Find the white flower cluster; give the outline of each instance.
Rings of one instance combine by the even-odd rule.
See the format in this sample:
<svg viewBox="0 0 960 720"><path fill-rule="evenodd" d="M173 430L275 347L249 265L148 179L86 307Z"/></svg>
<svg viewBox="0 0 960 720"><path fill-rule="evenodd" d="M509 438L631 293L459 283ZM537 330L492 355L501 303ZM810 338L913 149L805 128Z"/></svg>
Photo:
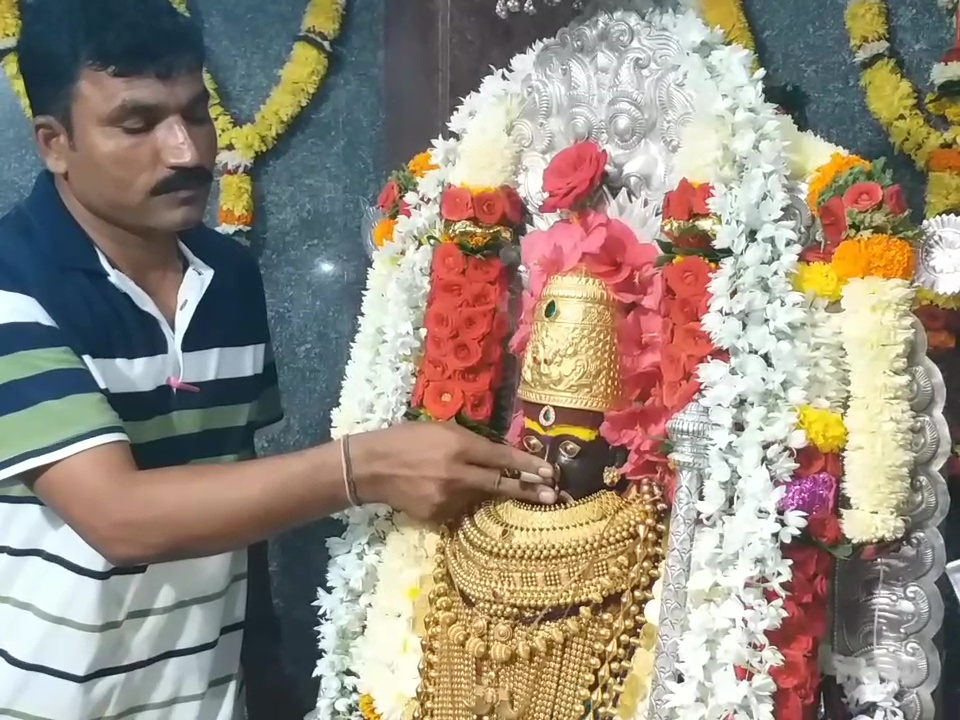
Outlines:
<svg viewBox="0 0 960 720"><path fill-rule="evenodd" d="M804 393L809 406L840 413L844 410L848 394L847 384L849 378L844 350L840 335L842 313L829 311L830 302L823 297L808 298L808 316L801 336L807 352L802 364L805 375Z"/></svg>
<svg viewBox="0 0 960 720"><path fill-rule="evenodd" d="M792 572L779 547L797 535L805 522L800 514L779 515L780 484L789 480L795 467L790 448L803 444L803 433L797 430L794 408L803 403L803 375L797 360L807 352L799 344L798 328L804 321L803 299L790 283L801 250L794 227L782 218L789 201L786 190L789 174L781 126L773 107L764 100L761 77L752 73L750 54L741 48L728 47L691 12L674 18L674 32L689 51L685 65L686 82L706 115L712 114L728 129L711 178L715 193L710 206L721 222L715 246L732 250L733 256L722 262L711 283L712 300L703 324L717 347L729 352L730 361L711 360L698 369L703 386L702 400L719 429L710 440L710 461L698 510L700 519L688 589L688 623L679 645L679 671L684 680L672 685L668 701L680 720L773 720L775 684L769 670L783 661L779 651L767 643L767 633L779 626L784 616L781 597ZM738 677L737 668L749 670L745 677Z"/></svg>
<svg viewBox="0 0 960 720"><path fill-rule="evenodd" d="M915 290L907 281L869 277L849 280L843 291L841 333L850 370L850 401L844 420L849 433L844 459L843 491L851 506L841 511L841 523L845 535L856 544L895 540L905 535L907 519L902 515L910 492L911 472L915 460L911 430L915 418L910 403L909 355L914 335L912 307Z"/></svg>
<svg viewBox="0 0 960 720"><path fill-rule="evenodd" d="M420 637L422 630L418 626L426 612L427 598L432 580L433 560L438 547L439 535L425 528L397 518L397 529L386 538L380 562L377 583L367 615L366 628L358 641L354 655L358 668L362 669L357 686L360 693L372 696L378 715L385 720L401 720L419 685L419 666L422 655Z"/></svg>
<svg viewBox="0 0 960 720"><path fill-rule="evenodd" d="M900 688L897 680L884 677L877 668L871 665L863 658L834 656L830 659L837 680L844 692L845 703L852 716L851 720L904 720L905 716L900 707L898 696Z"/></svg>
<svg viewBox="0 0 960 720"><path fill-rule="evenodd" d="M375 252L363 299L359 325L347 364L339 403L332 415L331 437L383 428L400 421L408 408L425 334L423 319L429 289L432 246L423 240L441 232L440 197L457 169L463 181L477 187L494 178L497 186L511 180L515 172L518 149L504 134L520 107L520 80L528 71L537 46L515 58L509 71L495 70L450 118L449 130L460 139L438 139L433 143L432 160L439 168L424 175L415 190L404 197L412 213L398 218L393 241ZM318 589L320 659L315 672L321 679L315 719L359 718L356 670L358 642L367 624L386 539L395 528L389 509L364 507L345 512L342 517L346 524L344 535L327 540L330 557L326 589ZM480 139L495 143L481 152Z"/></svg>

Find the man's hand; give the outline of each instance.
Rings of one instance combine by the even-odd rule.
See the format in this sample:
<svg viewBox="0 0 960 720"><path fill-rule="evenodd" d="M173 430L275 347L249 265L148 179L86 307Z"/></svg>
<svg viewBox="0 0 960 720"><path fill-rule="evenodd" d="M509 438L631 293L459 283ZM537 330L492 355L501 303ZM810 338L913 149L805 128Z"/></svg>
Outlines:
<svg viewBox="0 0 960 720"><path fill-rule="evenodd" d="M430 422L408 422L384 430L361 434L351 438L349 445L359 498L363 502L387 504L421 521L445 521L490 495L500 495L535 503L552 504L558 497L553 481L554 469L543 460L507 445L496 444L452 423Z"/></svg>

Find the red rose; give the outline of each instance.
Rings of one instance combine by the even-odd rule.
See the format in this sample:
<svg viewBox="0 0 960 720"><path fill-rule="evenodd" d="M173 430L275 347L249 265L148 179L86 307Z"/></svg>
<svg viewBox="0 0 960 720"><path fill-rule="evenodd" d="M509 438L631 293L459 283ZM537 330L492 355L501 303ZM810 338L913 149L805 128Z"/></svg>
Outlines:
<svg viewBox="0 0 960 720"><path fill-rule="evenodd" d="M388 215L392 213L395 205L400 196L400 188L398 184L395 180L390 180L383 188L378 198L377 203L378 207L383 213Z"/></svg>
<svg viewBox="0 0 960 720"><path fill-rule="evenodd" d="M491 368L476 366L463 369L456 372L454 377L459 387L461 387L466 395L469 396L491 390L492 386L493 373Z"/></svg>
<svg viewBox="0 0 960 720"><path fill-rule="evenodd" d="M665 383L678 383L686 377L688 369L685 356L677 345L673 343L669 343L661 350L661 372Z"/></svg>
<svg viewBox="0 0 960 720"><path fill-rule="evenodd" d="M423 407L435 420L448 421L454 418L463 406L464 398L462 390L452 381L443 381L439 382L428 382L424 388Z"/></svg>
<svg viewBox="0 0 960 720"><path fill-rule="evenodd" d="M451 186L446 189L442 194L440 207L441 215L446 221L455 222L468 220L474 217L474 210L473 197L469 190L464 188Z"/></svg>
<svg viewBox="0 0 960 720"><path fill-rule="evenodd" d="M698 216L704 216L709 214L708 202L714 192L710 184L700 184L696 185L683 178L678 184L676 188L665 195L662 212L664 219L670 219L684 222L689 221Z"/></svg>
<svg viewBox="0 0 960 720"><path fill-rule="evenodd" d="M450 378L451 372L441 357L429 353L424 355L420 368L420 374L424 380L435 382L446 380Z"/></svg>
<svg viewBox="0 0 960 720"><path fill-rule="evenodd" d="M501 225L504 221L506 217L506 203L502 194L498 191L478 192L473 199L474 211L476 219L481 223L488 225Z"/></svg>
<svg viewBox="0 0 960 720"><path fill-rule="evenodd" d="M466 339L479 340L490 333L493 328L494 322L494 313L486 308L464 308L459 311L458 318L458 324L459 334Z"/></svg>
<svg viewBox="0 0 960 720"><path fill-rule="evenodd" d="M594 141L583 141L575 144L557 154L548 165L543 174L543 189L548 197L541 206L541 212L548 213L573 209L587 200L598 187L604 174L608 156Z"/></svg>
<svg viewBox="0 0 960 720"><path fill-rule="evenodd" d="M466 264L466 271L465 275L468 281L472 283L495 283L499 278L503 269L503 263L497 257L467 257Z"/></svg>
<svg viewBox="0 0 960 720"><path fill-rule="evenodd" d="M515 189L509 186L504 186L499 189L503 195L506 209L506 218L510 225L518 225L522 222L525 210L523 201Z"/></svg>
<svg viewBox="0 0 960 720"><path fill-rule="evenodd" d="M463 301L469 286L465 280L453 277L447 278L440 278L438 277L433 285L431 292L431 303L441 303L455 306L459 306Z"/></svg>
<svg viewBox="0 0 960 720"><path fill-rule="evenodd" d="M487 423L490 419L493 409L493 394L490 392L481 392L483 393L470 394L465 397L463 410L466 417L475 422L482 423Z"/></svg>
<svg viewBox="0 0 960 720"><path fill-rule="evenodd" d="M405 200L401 200L399 204L399 215L406 217L410 217L412 213L409 204Z"/></svg>
<svg viewBox="0 0 960 720"><path fill-rule="evenodd" d="M487 283L471 283L465 289L462 302L463 306L468 308L492 310L497 307L499 298L498 295L498 287Z"/></svg>
<svg viewBox="0 0 960 720"><path fill-rule="evenodd" d="M885 207L891 214L899 216L907 212L908 208L901 186L897 184L886 188L883 192L883 202Z"/></svg>
<svg viewBox="0 0 960 720"><path fill-rule="evenodd" d="M827 247L834 251L844 238L848 228L846 213L846 207L842 198L836 197L823 204L819 210L820 221Z"/></svg>
<svg viewBox="0 0 960 720"><path fill-rule="evenodd" d="M663 276L668 287L679 297L699 300L707 291L707 287L713 270L706 261L699 257L690 256L684 258L679 262L666 265L663 270Z"/></svg>
<svg viewBox="0 0 960 720"><path fill-rule="evenodd" d="M699 320L676 328L674 335L673 343L684 356L693 360L693 362L687 362L691 370L711 353L714 347L709 337L703 330Z"/></svg>
<svg viewBox="0 0 960 720"><path fill-rule="evenodd" d="M434 278L438 280L455 279L463 276L467 265L467 257L455 243L442 243L435 248L432 260L432 267Z"/></svg>
<svg viewBox="0 0 960 720"><path fill-rule="evenodd" d="M665 314L676 326L682 326L694 322L699 322L702 318L702 303L693 298L679 297L675 297L668 300L665 304Z"/></svg>
<svg viewBox="0 0 960 720"><path fill-rule="evenodd" d="M854 184L843 194L842 201L845 206L850 209L859 212L867 212L877 207L883 201L884 195L883 189L879 184L872 182L860 182Z"/></svg>
<svg viewBox="0 0 960 720"><path fill-rule="evenodd" d="M475 365L482 359L483 353L483 349L480 344L475 341L462 338L454 338L449 342L444 359L450 368L457 370L462 370ZM428 342L430 337L428 333Z"/></svg>
<svg viewBox="0 0 960 720"><path fill-rule="evenodd" d="M442 303L431 303L427 310L424 319L424 325L428 334L439 339L447 339L453 337L456 333L459 322L458 317L458 309Z"/></svg>
<svg viewBox="0 0 960 720"><path fill-rule="evenodd" d="M843 541L844 537L838 518L832 514L824 512L811 515L808 519L808 530L813 538L827 546L834 546L839 544Z"/></svg>

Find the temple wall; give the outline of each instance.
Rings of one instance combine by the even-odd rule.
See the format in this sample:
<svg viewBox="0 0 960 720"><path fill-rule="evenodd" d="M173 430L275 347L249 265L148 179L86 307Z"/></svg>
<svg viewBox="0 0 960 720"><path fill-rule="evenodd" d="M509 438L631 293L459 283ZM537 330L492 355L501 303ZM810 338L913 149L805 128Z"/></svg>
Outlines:
<svg viewBox="0 0 960 720"><path fill-rule="evenodd" d="M505 24L493 14L494 0L348 0L347 27L336 42L334 70L317 98L275 150L257 164L257 220L253 237L264 274L289 421L283 432L263 448L266 453L296 449L326 438L329 411L335 402L362 289L367 260L358 239L361 210L378 188L383 171L418 151L438 130L456 100L475 86L489 64L502 62L536 36L551 33L572 16L571 8L543 8L535 18ZM777 82L797 83L807 95L807 116L812 130L869 158L892 154L884 133L868 114L852 63L839 0L745 0L751 22L759 38L761 59ZM211 50L211 67L236 118L249 119L271 87L297 30L305 0L193 0L192 7L202 16ZM286 659L297 680L303 709L312 708L317 690L311 676L316 657L314 590L325 574L324 536L337 527L330 522L276 539L270 551L276 604L283 621ZM952 25L934 0L890 0L896 46L905 58L910 77L922 86L930 68L952 41ZM28 125L6 81L0 82L0 209L6 209L26 191L38 166L32 148ZM922 179L898 156L892 164L916 208L921 207Z"/></svg>

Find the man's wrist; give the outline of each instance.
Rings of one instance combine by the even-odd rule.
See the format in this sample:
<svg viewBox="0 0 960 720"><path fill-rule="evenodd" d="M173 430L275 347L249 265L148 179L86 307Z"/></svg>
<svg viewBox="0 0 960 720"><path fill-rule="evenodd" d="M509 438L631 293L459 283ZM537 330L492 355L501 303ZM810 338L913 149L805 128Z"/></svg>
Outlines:
<svg viewBox="0 0 960 720"><path fill-rule="evenodd" d="M343 463L344 473L343 481L344 494L348 501L357 504L375 504L383 501L379 490L380 484L377 479L376 467L378 466L376 441L373 433L362 432L340 440L341 445L347 460Z"/></svg>

